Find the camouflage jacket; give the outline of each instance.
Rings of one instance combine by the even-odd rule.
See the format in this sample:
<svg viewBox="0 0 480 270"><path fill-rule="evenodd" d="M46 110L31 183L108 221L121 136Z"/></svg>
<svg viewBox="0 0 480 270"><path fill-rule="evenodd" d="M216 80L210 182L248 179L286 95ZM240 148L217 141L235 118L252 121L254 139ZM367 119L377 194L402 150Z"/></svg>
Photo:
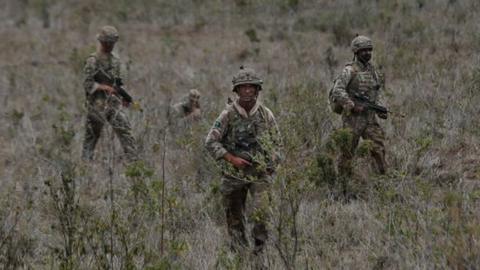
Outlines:
<svg viewBox="0 0 480 270"><path fill-rule="evenodd" d="M175 113L178 117L184 117L186 116L193 111L188 101L189 100L185 100L183 101L182 101L173 105L173 109Z"/></svg>
<svg viewBox="0 0 480 270"><path fill-rule="evenodd" d="M173 105L173 113L174 113L176 117L180 118L187 117L193 113L197 111L200 111L200 108L194 107L191 104L187 96L182 99L184 100ZM200 117L200 115L197 116Z"/></svg>
<svg viewBox="0 0 480 270"><path fill-rule="evenodd" d="M330 97L330 102L342 106L349 100L355 101L353 97L356 95L360 95L368 98L371 102L383 104L381 92L384 84L382 74L378 73L373 65L369 63L366 65L358 61L347 64L340 75L336 78ZM371 114L370 112L365 114Z"/></svg>
<svg viewBox="0 0 480 270"><path fill-rule="evenodd" d="M227 152L245 159L254 164L253 168L248 168L242 172L235 169L230 164L223 162L222 165L225 173L232 174L243 178L248 175L264 175L267 170L273 171L280 160L281 139L278 127L272 112L266 107L257 102L257 103L248 114L236 101L232 104L227 106L216 120L209 132L207 136L205 144L207 149L215 159L220 160Z"/></svg>
<svg viewBox="0 0 480 270"><path fill-rule="evenodd" d="M104 77L109 78L113 81L122 81L121 74L121 68L120 59L112 53L108 54L104 54L97 52L92 54L87 58L86 63L84 69L84 82L83 84L85 92L88 98L93 99L100 97L105 97L104 93L99 93L95 91L99 83L100 83L98 78L100 73Z"/></svg>

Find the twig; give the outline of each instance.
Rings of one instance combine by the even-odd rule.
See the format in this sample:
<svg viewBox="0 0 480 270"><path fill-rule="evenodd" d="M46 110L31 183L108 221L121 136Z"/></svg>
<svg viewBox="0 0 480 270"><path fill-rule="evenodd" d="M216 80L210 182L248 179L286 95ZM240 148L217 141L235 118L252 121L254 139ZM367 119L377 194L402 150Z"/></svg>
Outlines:
<svg viewBox="0 0 480 270"><path fill-rule="evenodd" d="M161 210L160 208L161 214L161 240L160 244L161 248L161 256L165 255L164 254L164 242L165 220L165 195L166 191L165 168L165 163L167 151L167 139L168 129L171 123L170 115L171 111L170 107L170 100L169 98L166 115L167 123L164 129L164 131L162 141L163 146L162 159L162 179L163 181L161 195Z"/></svg>
<svg viewBox="0 0 480 270"><path fill-rule="evenodd" d="M112 129L108 129L110 130L110 143L109 141L110 149L110 157L108 170L109 178L110 199L111 205L111 220L110 243L111 253L110 262L110 266L112 270L114 269L114 234L115 218L114 195L113 185L113 181L115 161L115 143L114 138L115 140L114 132Z"/></svg>

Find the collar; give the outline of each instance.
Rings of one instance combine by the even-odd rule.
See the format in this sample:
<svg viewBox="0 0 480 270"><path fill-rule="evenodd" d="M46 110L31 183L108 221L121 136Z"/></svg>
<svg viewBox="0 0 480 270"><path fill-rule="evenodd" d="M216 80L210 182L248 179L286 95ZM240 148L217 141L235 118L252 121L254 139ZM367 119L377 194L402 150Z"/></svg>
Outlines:
<svg viewBox="0 0 480 270"><path fill-rule="evenodd" d="M113 57L113 52L107 53L102 52L99 48L96 52L96 57L100 59L109 59Z"/></svg>
<svg viewBox="0 0 480 270"><path fill-rule="evenodd" d="M362 70L370 69L371 65L371 63L369 62L365 64L358 60L355 61L355 62L358 67Z"/></svg>
<svg viewBox="0 0 480 270"><path fill-rule="evenodd" d="M245 109L243 107L242 108L238 102L238 98L233 104L234 107L240 115L244 118L248 118L252 116L257 112L259 107L260 107L260 103L257 98L257 100L255 104L252 108L248 114Z"/></svg>

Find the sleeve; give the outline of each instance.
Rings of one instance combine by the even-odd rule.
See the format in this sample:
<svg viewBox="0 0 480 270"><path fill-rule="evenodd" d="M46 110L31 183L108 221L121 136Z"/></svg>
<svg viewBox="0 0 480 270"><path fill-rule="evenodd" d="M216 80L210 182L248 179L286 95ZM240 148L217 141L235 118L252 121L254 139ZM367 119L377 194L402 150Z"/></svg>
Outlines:
<svg viewBox="0 0 480 270"><path fill-rule="evenodd" d="M83 85L86 93L89 95L93 93L96 89L98 85L94 80L94 76L96 71L96 61L95 57L91 57L87 58L86 63L84 67L84 81Z"/></svg>
<svg viewBox="0 0 480 270"><path fill-rule="evenodd" d="M205 142L205 146L209 153L217 160L221 159L224 155L228 152L224 146L221 141L225 135L228 128L228 110L224 110L216 120L213 125L208 134Z"/></svg>
<svg viewBox="0 0 480 270"><path fill-rule="evenodd" d="M334 103L341 105L345 104L350 99L347 92L347 87L349 83L352 78L352 67L350 66L346 66L342 72L337 78L335 81L331 96L331 102Z"/></svg>
<svg viewBox="0 0 480 270"><path fill-rule="evenodd" d="M182 110L183 103L179 102L181 103L175 103L171 108L172 116L175 118L181 118L183 117L182 112L183 114L183 108Z"/></svg>

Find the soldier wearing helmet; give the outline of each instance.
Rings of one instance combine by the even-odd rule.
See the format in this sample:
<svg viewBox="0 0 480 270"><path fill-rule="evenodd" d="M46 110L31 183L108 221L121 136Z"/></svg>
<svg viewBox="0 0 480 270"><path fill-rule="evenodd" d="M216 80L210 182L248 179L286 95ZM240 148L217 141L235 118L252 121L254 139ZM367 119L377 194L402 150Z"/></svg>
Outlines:
<svg viewBox="0 0 480 270"><path fill-rule="evenodd" d="M334 85L329 96L330 103L340 110L335 112L342 114L343 125L346 129L350 130L353 136L352 144L347 151L343 151L338 161L338 170L341 178L345 181L352 177L352 162L354 153L360 138L372 140L373 144L371 154L374 160L374 164L377 172L383 175L386 171L385 152L384 142L385 138L385 134L383 130L377 122L377 116L383 119L387 118L387 114L378 113L363 107L360 102L356 101L355 97L360 96L367 98L371 103L378 103L381 98L382 88L383 84L382 77L376 70L374 66L370 61L372 56L373 45L370 38L363 36L356 36L351 43L351 48L354 54L354 61L346 65L342 72L335 80Z"/></svg>
<svg viewBox="0 0 480 270"><path fill-rule="evenodd" d="M201 112L200 101L201 93L196 89L190 89L188 95L185 96L181 102L177 103L173 106L174 111L176 116L182 119L185 119L189 121L197 121L201 119Z"/></svg>
<svg viewBox="0 0 480 270"><path fill-rule="evenodd" d="M112 53L114 47L119 38L118 31L112 26L103 26L97 35L97 39L99 43L98 49L87 58L84 70L84 81L83 86L86 93L87 117L85 127L86 131L83 146L82 158L85 160L92 160L94 155L94 150L99 138L105 122L109 122L119 139L128 159L134 161L137 157L137 153L135 141L131 133L131 126L125 114L121 109L122 99L115 87L123 85L120 67L120 59Z"/></svg>
<svg viewBox="0 0 480 270"><path fill-rule="evenodd" d="M231 237L233 250L237 250L248 246L248 240L246 236L244 219L245 211L245 201L248 193L250 193L253 201L252 205L255 216L252 234L254 245L254 254L261 254L268 235L266 225L268 210L269 189L272 177L280 158L280 134L274 117L271 111L257 100L261 90L263 82L253 69L241 67L237 74L233 76L232 85L232 91L236 93L237 97L232 104L228 104L214 123L207 136L205 144L207 149L214 158L220 162L223 169L221 191L223 196L229 233Z"/></svg>

